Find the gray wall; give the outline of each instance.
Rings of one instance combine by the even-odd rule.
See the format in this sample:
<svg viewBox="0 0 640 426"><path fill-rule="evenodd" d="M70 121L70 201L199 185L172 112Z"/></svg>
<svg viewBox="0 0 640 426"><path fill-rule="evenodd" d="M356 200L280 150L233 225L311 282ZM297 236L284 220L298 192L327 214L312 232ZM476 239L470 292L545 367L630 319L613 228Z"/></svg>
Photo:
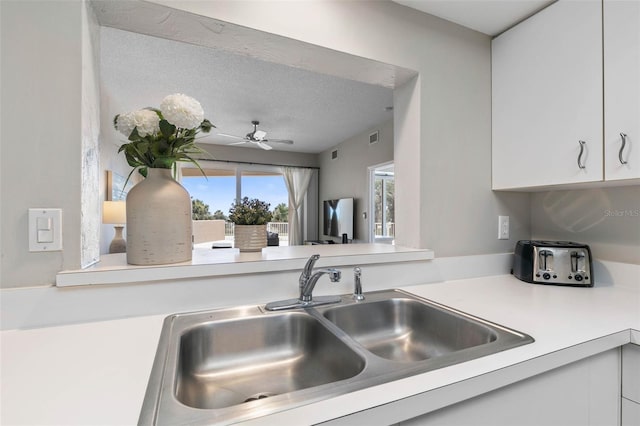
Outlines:
<svg viewBox="0 0 640 426"><path fill-rule="evenodd" d="M1 110L1 168L2 182L1 225L2 230L0 287L30 286L53 283L56 272L65 269L78 269L81 265L81 246L82 200L83 132L81 120L83 77L82 67L84 3L80 2L16 1L1 1L1 85L2 89ZM63 245L64 251L33 253L28 252L28 209L36 207L62 208L63 212L62 223Z"/></svg>
<svg viewBox="0 0 640 426"><path fill-rule="evenodd" d="M354 242L366 242L368 238L368 220L363 220L362 213L369 210L368 179L368 167L386 162L393 161L393 120L390 120L351 138L326 151L319 154L320 169L319 178L319 234L321 239L332 239L338 242L338 239L324 236L322 226L324 218L322 206L322 200L342 198L354 198ZM375 144L369 144L369 134L379 130L379 141ZM337 158L332 160L331 155L334 150L337 150Z"/></svg>
<svg viewBox="0 0 640 426"><path fill-rule="evenodd" d="M536 239L547 239L575 241L589 244L595 257L601 259L640 264L640 186L545 192L532 194L532 237Z"/></svg>

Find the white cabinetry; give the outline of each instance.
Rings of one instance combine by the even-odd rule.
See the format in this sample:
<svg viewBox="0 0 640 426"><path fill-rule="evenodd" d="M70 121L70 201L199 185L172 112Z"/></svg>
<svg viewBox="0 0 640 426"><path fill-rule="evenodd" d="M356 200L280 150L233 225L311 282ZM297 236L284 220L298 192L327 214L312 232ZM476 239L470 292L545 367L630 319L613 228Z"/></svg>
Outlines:
<svg viewBox="0 0 640 426"><path fill-rule="evenodd" d="M605 181L640 178L640 1L627 1L605 0L603 12L604 24L604 103L605 121L604 125ZM621 133L625 135L625 146L621 151L623 140Z"/></svg>
<svg viewBox="0 0 640 426"><path fill-rule="evenodd" d="M492 53L493 189L502 189L543 186L561 183L592 182L602 179L602 51L601 2L592 0L576 2L560 0L495 39L492 44ZM583 155L580 161L584 168L579 168L578 159L581 149L580 140L585 142Z"/></svg>
<svg viewBox="0 0 640 426"><path fill-rule="evenodd" d="M533 425L619 425L620 380L619 375L620 356L619 348L609 351L486 394L399 424L407 426L430 425L489 425L494 426Z"/></svg>
<svg viewBox="0 0 640 426"><path fill-rule="evenodd" d="M621 414L622 420L621 422L622 426L635 426L640 425L640 345L629 344L622 347L622 403Z"/></svg>
<svg viewBox="0 0 640 426"><path fill-rule="evenodd" d="M640 71L639 65L640 47L640 3L633 1L587 0L579 1L560 0L496 38L492 44L492 153L493 189L532 189L563 185L635 179L640 178L640 144L639 133ZM626 145L621 157L628 164L620 164L619 157L622 140L620 133L625 133Z"/></svg>
<svg viewBox="0 0 640 426"><path fill-rule="evenodd" d="M439 397L430 392L400 401L376 407L331 421L326 425L353 425L357 424L376 425L398 424L404 426L485 425L489 426L564 425L596 426L620 424L620 349L616 348L558 368L435 411L428 412L428 407L438 403Z"/></svg>

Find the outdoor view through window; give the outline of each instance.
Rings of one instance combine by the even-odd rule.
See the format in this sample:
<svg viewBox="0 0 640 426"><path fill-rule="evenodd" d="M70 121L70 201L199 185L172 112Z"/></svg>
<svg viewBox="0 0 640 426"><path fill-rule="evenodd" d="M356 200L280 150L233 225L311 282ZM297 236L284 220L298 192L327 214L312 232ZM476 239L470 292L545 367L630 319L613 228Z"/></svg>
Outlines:
<svg viewBox="0 0 640 426"><path fill-rule="evenodd" d="M394 201L395 192L394 177L393 171L376 171L374 183L374 236L377 242L383 242L386 240L392 240L395 236Z"/></svg>
<svg viewBox="0 0 640 426"><path fill-rule="evenodd" d="M288 237L288 192L282 175L274 172L254 171L243 171L237 175L235 170L209 169L205 170L207 177L202 176L198 170L192 169L198 173L191 172L183 174L182 183L192 197L193 220L225 220L225 241L233 242L233 224L228 221L229 209L238 197L257 198L270 204L270 209L273 214L272 221L267 225L268 232L278 233L279 245L286 245ZM207 241L205 245L211 243Z"/></svg>

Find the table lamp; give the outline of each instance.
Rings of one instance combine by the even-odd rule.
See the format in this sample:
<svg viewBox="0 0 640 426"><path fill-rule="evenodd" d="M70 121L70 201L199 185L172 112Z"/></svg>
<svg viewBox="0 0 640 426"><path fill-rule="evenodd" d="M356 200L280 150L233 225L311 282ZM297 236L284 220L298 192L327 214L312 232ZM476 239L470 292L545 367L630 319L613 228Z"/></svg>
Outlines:
<svg viewBox="0 0 640 426"><path fill-rule="evenodd" d="M109 247L109 253L121 253L126 252L126 242L123 236L123 229L126 222L126 205L125 201L103 201L103 218L102 222L105 224L114 224L115 235Z"/></svg>

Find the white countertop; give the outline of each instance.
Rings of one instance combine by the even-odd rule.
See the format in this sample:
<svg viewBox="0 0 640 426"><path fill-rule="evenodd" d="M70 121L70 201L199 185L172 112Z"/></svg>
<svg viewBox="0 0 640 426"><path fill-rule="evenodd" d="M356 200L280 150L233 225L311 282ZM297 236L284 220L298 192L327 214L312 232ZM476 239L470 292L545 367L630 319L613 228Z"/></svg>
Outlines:
<svg viewBox="0 0 640 426"><path fill-rule="evenodd" d="M407 291L531 335L535 339L534 343L470 361L252 420L250 424L304 424L320 422L418 394L425 396L434 395L441 406L457 402L455 393L471 396L630 342L640 342L640 289L637 281L623 285L606 285L589 288L556 287L526 284L509 275L501 275L407 287ZM154 357L164 315L27 330L7 331L1 333L1 424L83 424L136 424Z"/></svg>
<svg viewBox="0 0 640 426"><path fill-rule="evenodd" d="M434 251L427 249L416 249L384 244L325 244L320 245L282 246L264 248L259 252L241 252L234 248L211 249L201 248L194 248L191 261L166 265L140 266L127 264L125 253L102 255L100 262L86 269L62 271L56 275L56 286L61 287L84 285L117 284L124 283L182 279L291 270L300 270L300 259L307 259L314 254L322 255L317 266L322 266L324 262L329 262L334 266L358 264L362 265L399 262L429 260L434 258Z"/></svg>

